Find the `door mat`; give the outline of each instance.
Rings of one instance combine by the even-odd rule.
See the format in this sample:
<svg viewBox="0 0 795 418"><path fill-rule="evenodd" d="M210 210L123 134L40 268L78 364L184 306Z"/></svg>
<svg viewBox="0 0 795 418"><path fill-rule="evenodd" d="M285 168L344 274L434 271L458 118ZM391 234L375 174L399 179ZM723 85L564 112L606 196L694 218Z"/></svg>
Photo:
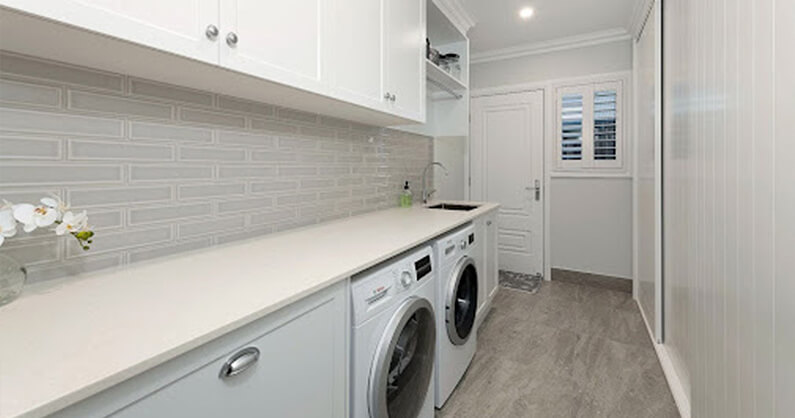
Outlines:
<svg viewBox="0 0 795 418"><path fill-rule="evenodd" d="M534 294L539 290L542 284L543 280L542 276L538 275L533 275L507 271L503 270L499 270L499 284L504 287L519 290L526 291Z"/></svg>

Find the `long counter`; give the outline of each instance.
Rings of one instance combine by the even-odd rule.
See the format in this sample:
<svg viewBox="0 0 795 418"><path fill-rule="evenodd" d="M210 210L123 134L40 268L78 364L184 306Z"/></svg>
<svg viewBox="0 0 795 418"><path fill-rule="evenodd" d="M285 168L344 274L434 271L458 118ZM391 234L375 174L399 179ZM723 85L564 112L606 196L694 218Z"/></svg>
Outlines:
<svg viewBox="0 0 795 418"><path fill-rule="evenodd" d="M497 204L485 203L468 212L429 209L421 207L391 209L153 261L120 269L93 273L29 287L18 300L0 308L0 417L43 416L75 403L178 356L339 281L430 240L497 208Z"/></svg>

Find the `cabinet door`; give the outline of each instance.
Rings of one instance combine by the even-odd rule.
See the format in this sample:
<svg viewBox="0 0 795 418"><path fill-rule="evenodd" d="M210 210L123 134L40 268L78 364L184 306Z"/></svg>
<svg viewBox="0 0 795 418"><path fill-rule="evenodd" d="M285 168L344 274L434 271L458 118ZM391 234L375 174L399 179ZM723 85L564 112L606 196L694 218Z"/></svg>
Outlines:
<svg viewBox="0 0 795 418"><path fill-rule="evenodd" d="M218 39L210 39L206 34L208 26L213 25L218 27L218 0L62 0L54 1L0 0L1 5L113 37L206 62L217 64L219 59Z"/></svg>
<svg viewBox="0 0 795 418"><path fill-rule="evenodd" d="M207 418L229 417L344 418L346 414L347 379L346 320L346 299L343 292L337 292L333 298L326 298L282 319L263 335L239 346L235 349L111 415L116 418L180 417ZM225 363L243 350L252 348L259 350L258 360L237 375L222 378L218 375Z"/></svg>
<svg viewBox="0 0 795 418"><path fill-rule="evenodd" d="M386 5L385 10L385 62L386 86L385 91L395 96L391 105L394 112L401 116L425 122L425 67L424 56L426 32L425 27L425 0L384 0Z"/></svg>
<svg viewBox="0 0 795 418"><path fill-rule="evenodd" d="M329 47L329 66L333 95L363 106L384 110L385 105L383 81L384 61L383 50L384 0L348 0L332 2L330 22L335 22L329 29L331 41Z"/></svg>
<svg viewBox="0 0 795 418"><path fill-rule="evenodd" d="M491 300L498 290L499 273L498 256L498 247L497 214L495 210L486 215L485 227L486 231L485 241L485 269L488 299Z"/></svg>
<svg viewBox="0 0 795 418"><path fill-rule="evenodd" d="M221 65L233 70L280 83L316 92L322 92L322 62L324 34L328 0L221 0Z"/></svg>

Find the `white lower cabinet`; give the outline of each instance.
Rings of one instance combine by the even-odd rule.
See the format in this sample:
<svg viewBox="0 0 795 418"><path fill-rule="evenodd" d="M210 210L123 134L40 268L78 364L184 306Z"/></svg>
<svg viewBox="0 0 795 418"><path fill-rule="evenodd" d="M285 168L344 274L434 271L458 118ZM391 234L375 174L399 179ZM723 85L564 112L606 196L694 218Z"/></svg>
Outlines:
<svg viewBox="0 0 795 418"><path fill-rule="evenodd" d="M234 417L239 418L252 417L343 418L347 416L347 372L348 366L347 339L349 323L347 313L347 281L310 296L154 369L136 377L55 415L59 417L80 417L109 416L121 418L181 417L202 418Z"/></svg>
<svg viewBox="0 0 795 418"><path fill-rule="evenodd" d="M476 320L478 325L482 322L489 310L493 299L498 289L499 272L498 267L497 234L497 223L496 221L497 211L493 210L477 218L474 222L477 237L479 237L479 245L476 251L475 258L479 278L478 289L478 307L476 315Z"/></svg>

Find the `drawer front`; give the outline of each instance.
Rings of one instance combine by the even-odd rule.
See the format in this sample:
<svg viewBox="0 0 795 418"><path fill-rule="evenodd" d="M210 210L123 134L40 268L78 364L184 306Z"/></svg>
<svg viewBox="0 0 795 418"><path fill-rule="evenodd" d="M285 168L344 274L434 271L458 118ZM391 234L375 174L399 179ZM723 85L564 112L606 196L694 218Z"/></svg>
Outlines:
<svg viewBox="0 0 795 418"><path fill-rule="evenodd" d="M348 285L346 281L295 303L199 348L58 413L54 417L102 417L131 418L171 417L214 418L226 416L239 418L258 417L344 418L347 414L347 330L349 323L347 316L347 297ZM234 368L240 372L224 378L221 372L229 361L237 358ZM240 353L259 353L254 362L251 355L240 357Z"/></svg>

